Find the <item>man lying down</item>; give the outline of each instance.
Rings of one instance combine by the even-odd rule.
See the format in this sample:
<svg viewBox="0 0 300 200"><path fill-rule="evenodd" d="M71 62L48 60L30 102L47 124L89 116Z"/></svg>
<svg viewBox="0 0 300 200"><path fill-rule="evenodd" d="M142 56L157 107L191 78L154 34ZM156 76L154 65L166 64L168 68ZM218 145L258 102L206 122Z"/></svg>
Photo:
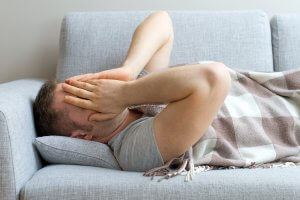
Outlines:
<svg viewBox="0 0 300 200"><path fill-rule="evenodd" d="M143 171L145 176L163 175L166 179L188 170L187 179L191 177L198 167L206 165L212 169L216 167L253 167L265 164L287 162L300 163L300 123L299 119L300 95L300 73L299 69L282 72L269 73L257 72L235 71L218 62L202 62L191 64L178 65L168 68L169 60L174 37L171 19L166 11L159 11L151 14L136 28L125 60L121 67L96 73L81 75L69 78L63 83L48 81L44 84L38 94L34 103L34 113L37 131L45 135L53 134L91 140L107 144L111 147L115 156L123 170L134 171Z"/></svg>

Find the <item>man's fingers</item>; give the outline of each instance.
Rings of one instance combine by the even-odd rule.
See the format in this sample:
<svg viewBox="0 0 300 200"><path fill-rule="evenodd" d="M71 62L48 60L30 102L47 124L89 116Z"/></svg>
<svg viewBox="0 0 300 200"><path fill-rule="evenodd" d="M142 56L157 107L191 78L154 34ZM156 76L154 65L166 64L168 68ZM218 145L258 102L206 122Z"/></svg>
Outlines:
<svg viewBox="0 0 300 200"><path fill-rule="evenodd" d="M98 122L107 120L112 119L116 116L116 114L110 113L96 113L94 114L93 114L89 117L89 121L98 121Z"/></svg>
<svg viewBox="0 0 300 200"><path fill-rule="evenodd" d="M110 77L109 78L109 74L108 71L110 70L106 70L104 71L100 71L102 72L92 74L89 76L84 77L81 79L79 80L82 81L86 81L96 79L114 79Z"/></svg>
<svg viewBox="0 0 300 200"><path fill-rule="evenodd" d="M86 81L94 79L98 79L98 78L97 74L91 74L87 76L85 76L79 79L81 81Z"/></svg>
<svg viewBox="0 0 300 200"><path fill-rule="evenodd" d="M91 92L80 88L75 87L71 85L64 83L63 82L62 87L64 91L74 95L78 97L79 97L87 99L92 99L94 97L94 93Z"/></svg>
<svg viewBox="0 0 300 200"><path fill-rule="evenodd" d="M85 77L90 75L90 73L88 74L84 74L71 77L66 79L67 80L79 80Z"/></svg>
<svg viewBox="0 0 300 200"><path fill-rule="evenodd" d="M92 102L89 100L81 99L77 97L69 96L65 96L64 98L64 102L68 103L81 108L86 109L94 110L95 109Z"/></svg>
<svg viewBox="0 0 300 200"><path fill-rule="evenodd" d="M86 90L93 92L95 88L95 86L86 82L76 81L78 80L66 80L65 82L70 85Z"/></svg>
<svg viewBox="0 0 300 200"><path fill-rule="evenodd" d="M95 86L97 86L97 82L98 84L100 80L86 80L85 82Z"/></svg>

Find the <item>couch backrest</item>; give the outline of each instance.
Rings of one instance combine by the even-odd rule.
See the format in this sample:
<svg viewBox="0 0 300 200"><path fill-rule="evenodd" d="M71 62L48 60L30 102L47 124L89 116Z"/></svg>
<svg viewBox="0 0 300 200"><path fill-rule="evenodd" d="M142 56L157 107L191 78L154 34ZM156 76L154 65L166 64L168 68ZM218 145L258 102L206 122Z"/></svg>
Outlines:
<svg viewBox="0 0 300 200"><path fill-rule="evenodd" d="M273 51L274 61L274 71L280 71L287 70L295 68L300 68L300 14L283 14L279 15L275 15L271 20L272 38Z"/></svg>
<svg viewBox="0 0 300 200"><path fill-rule="evenodd" d="M173 21L175 39L170 61L170 65L193 62L200 60L211 60L220 61L224 63L228 66L235 69L249 69L259 71L273 71L273 64L270 25L268 18L264 12L257 10L249 11L168 11ZM70 13L65 16L62 23L60 41L60 56L56 76L59 81L71 76L84 73L101 71L107 69L118 67L124 61L134 30L152 11L106 11L104 12L80 12Z"/></svg>

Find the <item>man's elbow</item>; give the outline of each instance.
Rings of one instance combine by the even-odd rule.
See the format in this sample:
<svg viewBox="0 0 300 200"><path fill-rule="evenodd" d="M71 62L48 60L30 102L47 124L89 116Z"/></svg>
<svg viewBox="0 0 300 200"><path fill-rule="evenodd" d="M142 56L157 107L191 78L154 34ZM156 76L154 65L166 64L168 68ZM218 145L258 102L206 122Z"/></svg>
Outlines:
<svg viewBox="0 0 300 200"><path fill-rule="evenodd" d="M152 14L157 15L163 18L170 20L171 19L167 11L163 10L159 10L161 11L157 11Z"/></svg>
<svg viewBox="0 0 300 200"><path fill-rule="evenodd" d="M162 25L161 29L162 28L164 28L168 31L165 32L168 32L169 36L168 38L174 39L172 38L174 38L173 27L172 19L167 11L161 10L162 11L157 11L152 14L159 19L159 21Z"/></svg>

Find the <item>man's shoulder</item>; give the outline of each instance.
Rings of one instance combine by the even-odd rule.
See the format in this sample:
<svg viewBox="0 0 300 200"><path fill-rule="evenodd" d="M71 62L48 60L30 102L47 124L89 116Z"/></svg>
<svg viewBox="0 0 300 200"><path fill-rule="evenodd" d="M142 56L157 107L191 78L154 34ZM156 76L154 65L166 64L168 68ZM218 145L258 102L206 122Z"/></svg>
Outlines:
<svg viewBox="0 0 300 200"><path fill-rule="evenodd" d="M131 136L133 132L139 133L147 130L151 130L153 125L152 121L154 117L148 116L144 116L135 120L130 123L121 131L117 134L112 137L108 143L110 146L117 141L121 142L124 138L125 137Z"/></svg>

